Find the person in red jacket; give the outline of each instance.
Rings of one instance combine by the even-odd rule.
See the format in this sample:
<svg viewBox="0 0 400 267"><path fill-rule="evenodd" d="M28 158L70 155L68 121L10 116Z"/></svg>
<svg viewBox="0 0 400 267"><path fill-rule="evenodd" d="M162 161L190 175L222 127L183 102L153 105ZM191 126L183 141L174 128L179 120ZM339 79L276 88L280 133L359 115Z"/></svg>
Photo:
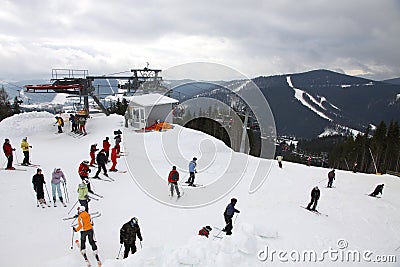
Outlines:
<svg viewBox="0 0 400 267"><path fill-rule="evenodd" d="M103 139L103 149L105 152L107 161L108 163L109 155L109 150L111 145L110 145L109 141L109 137L106 137L104 141Z"/></svg>
<svg viewBox="0 0 400 267"><path fill-rule="evenodd" d="M97 144L92 144L90 150L90 158L91 156L90 166L95 166L93 165L95 162L95 152L99 150L98 148L97 150Z"/></svg>
<svg viewBox="0 0 400 267"><path fill-rule="evenodd" d="M111 153L111 160L113 164L111 168L110 167L110 171L111 171L115 172L119 170L116 169L117 159L121 156L118 154L117 147L118 146L116 146L112 148Z"/></svg>
<svg viewBox="0 0 400 267"><path fill-rule="evenodd" d="M89 164L89 161L85 160L79 165L78 171L79 175L83 183L84 179L87 179L89 182L89 174L91 171L88 164ZM95 193L91 190L90 183L88 183L87 185L88 187L88 191L91 193Z"/></svg>
<svg viewBox="0 0 400 267"><path fill-rule="evenodd" d="M206 236L208 239L209 234L212 230L213 229L209 226L206 226L204 227L200 230L199 231L198 235L202 236Z"/></svg>
<svg viewBox="0 0 400 267"><path fill-rule="evenodd" d="M176 166L173 166L172 169L169 174L168 178L168 182L170 186L171 196L172 197L173 197L174 187L177 194L178 198L178 200L181 196L178 187L177 183L179 180L179 174L176 169Z"/></svg>
<svg viewBox="0 0 400 267"><path fill-rule="evenodd" d="M14 169L16 168L12 167L13 159L13 151L15 151L15 148L12 148L11 144L9 139L5 139L5 141L3 145L3 150L6 157L8 161L7 162L7 170L16 170Z"/></svg>

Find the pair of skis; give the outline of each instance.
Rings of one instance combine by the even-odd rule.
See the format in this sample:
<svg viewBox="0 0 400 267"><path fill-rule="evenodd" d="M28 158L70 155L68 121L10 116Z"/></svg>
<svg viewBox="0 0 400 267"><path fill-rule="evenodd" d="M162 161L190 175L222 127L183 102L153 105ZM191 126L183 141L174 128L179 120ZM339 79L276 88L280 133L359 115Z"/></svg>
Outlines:
<svg viewBox="0 0 400 267"><path fill-rule="evenodd" d="M92 266L86 254L87 253L82 252L81 247L79 240L76 239L75 242L76 245L84 259L86 264L88 267ZM95 254L95 255L97 262L98 267L101 267L102 265L102 263L99 258L98 254Z"/></svg>

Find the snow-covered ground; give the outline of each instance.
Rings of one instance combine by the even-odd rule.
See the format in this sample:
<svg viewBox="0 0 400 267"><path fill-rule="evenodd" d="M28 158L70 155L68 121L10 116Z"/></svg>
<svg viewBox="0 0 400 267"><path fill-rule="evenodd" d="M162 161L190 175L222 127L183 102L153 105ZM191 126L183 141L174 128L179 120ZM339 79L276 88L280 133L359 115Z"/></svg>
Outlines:
<svg viewBox="0 0 400 267"><path fill-rule="evenodd" d="M0 139L9 138L16 151L14 161L22 162L22 153L19 147L22 138L27 136L31 146L31 162L41 165L50 191L50 174L55 167L61 167L66 175L70 201L68 207L37 208L31 180L36 168L17 166L28 171L0 171L0 201L2 216L0 237L1 243L0 266L51 266L64 267L85 266L83 260L76 248L71 250L71 221L62 220L77 199L76 189L80 181L77 170L80 161L89 158L90 145L97 142L101 148L102 140L107 136L113 139L113 130L123 129L123 149L130 153L118 162L117 168L129 172L109 174L116 182L91 181L95 191L105 197L97 201L90 201L90 211L100 211L102 216L94 220L94 228L100 255L104 267L141 266L278 266L282 264L300 266L398 266L398 263L375 263L363 261L363 256L373 260L378 256L395 255L400 262L400 181L397 177L386 175L378 176L337 170L335 188L329 189L325 188L328 169L307 166L284 162L281 170L274 160L266 181L259 190L252 194L247 193L258 163L268 166L271 161L258 159L233 152L220 141L202 133L177 126L168 132L137 133L123 127L123 117L97 115L87 122L88 135L82 138L74 138L66 134L56 134L55 117L47 112L19 114L0 122ZM181 200L169 199L166 178L172 164L177 165L183 181L187 176L186 165L193 156L198 157L198 171L196 182L207 185L201 188L183 188L185 193ZM133 216L138 217L144 239L141 245L137 240L138 252L124 260L116 260L119 249L119 228ZM212 237L219 232L215 228L208 239L197 235L202 226L223 227L224 222L222 214L231 197L238 198L237 208L241 211L234 224L233 235L222 239ZM311 189L316 185L321 188L321 196L318 206L319 211L326 215L316 215L302 208L308 203ZM213 186L220 179L238 179L239 174L243 176L233 191L226 190L226 194L214 195ZM293 262L296 255L315 250L319 260L324 255L324 260L318 263L305 261ZM379 183L385 184L382 198L373 198L366 195ZM343 256L347 251L360 252L361 258L359 263L347 262ZM202 199L211 199L210 204L191 208ZM89 259L95 264L94 256L88 246ZM154 184L154 188L148 189L147 178Z"/></svg>

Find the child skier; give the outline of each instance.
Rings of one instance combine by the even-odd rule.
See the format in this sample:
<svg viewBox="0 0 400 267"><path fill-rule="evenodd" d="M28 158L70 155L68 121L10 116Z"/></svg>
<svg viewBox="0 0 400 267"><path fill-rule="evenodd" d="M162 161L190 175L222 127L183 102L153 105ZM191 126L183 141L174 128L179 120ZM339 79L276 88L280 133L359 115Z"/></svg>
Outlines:
<svg viewBox="0 0 400 267"><path fill-rule="evenodd" d="M117 150L117 146L116 146L112 148L111 152L111 156L112 166L109 171L117 172L118 170L116 168L117 162L117 158L121 157L120 156Z"/></svg>
<svg viewBox="0 0 400 267"><path fill-rule="evenodd" d="M90 162L90 166L95 166L93 165L95 162L95 152L99 150L98 148L97 150L97 143L93 144L92 143L90 150L90 156L91 160Z"/></svg>
<svg viewBox="0 0 400 267"><path fill-rule="evenodd" d="M26 137L22 139L21 146L22 152L23 150L24 157L23 161L21 165L27 166L32 164L29 161L29 148L32 148L31 144L30 146L27 140L27 137Z"/></svg>
<svg viewBox="0 0 400 267"><path fill-rule="evenodd" d="M224 213L224 219L226 223L226 225L224 229L222 231L226 232L226 235L230 235L232 234L233 224L232 219L235 212L238 213L240 213L240 211L234 208L237 202L237 200L236 198L232 198L230 203L227 206Z"/></svg>
<svg viewBox="0 0 400 267"><path fill-rule="evenodd" d="M179 180L179 174L176 169L176 166L173 166L172 169L169 174L168 178L168 182L170 186L171 197L173 197L174 189L174 187L177 194L178 200L181 196L178 187L177 183Z"/></svg>
<svg viewBox="0 0 400 267"><path fill-rule="evenodd" d="M189 186L193 186L193 185L195 178L195 173L197 173L196 167L197 165L197 159L195 156L192 161L189 164L189 178L187 182L185 182L189 184Z"/></svg>
<svg viewBox="0 0 400 267"><path fill-rule="evenodd" d="M307 207L307 209L313 211L317 211L316 209L318 201L320 197L320 191L317 185L312 189L311 194L311 200ZM313 205L312 209L311 206L311 205Z"/></svg>
<svg viewBox="0 0 400 267"><path fill-rule="evenodd" d="M206 236L208 239L209 235L209 234L212 230L213 229L209 226L207 226L203 227L200 231L199 229L198 235L202 236Z"/></svg>
<svg viewBox="0 0 400 267"><path fill-rule="evenodd" d="M330 188L332 188L333 180L335 180L335 169L331 170L328 174L328 183L327 187Z"/></svg>
<svg viewBox="0 0 400 267"><path fill-rule="evenodd" d="M88 194L89 192L87 184L89 183L88 179L83 179L81 183L78 186L77 193L78 191L78 200L81 206L84 206L87 212L89 211L88 202L89 202L89 198Z"/></svg>
<svg viewBox="0 0 400 267"><path fill-rule="evenodd" d="M377 186L376 186L375 190L370 194L368 195L374 197L375 197L379 194L382 194L383 189L384 185L385 184L381 184Z"/></svg>
<svg viewBox="0 0 400 267"><path fill-rule="evenodd" d="M3 146L3 151L7 159L7 165L6 169L9 170L14 170L16 169L12 166L13 160L13 151L15 151L15 148L12 148L11 143L10 145L10 140L6 138L4 143Z"/></svg>

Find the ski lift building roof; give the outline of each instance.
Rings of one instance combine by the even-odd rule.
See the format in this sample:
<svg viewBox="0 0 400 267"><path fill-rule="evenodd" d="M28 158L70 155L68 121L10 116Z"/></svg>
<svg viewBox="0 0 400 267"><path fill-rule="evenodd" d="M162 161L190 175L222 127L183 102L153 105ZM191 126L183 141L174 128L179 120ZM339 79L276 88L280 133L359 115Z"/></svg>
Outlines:
<svg viewBox="0 0 400 267"><path fill-rule="evenodd" d="M175 99L157 93L153 93L151 94L147 94L135 96L130 97L130 104L145 107L155 106L159 105L170 104L178 103L179 101Z"/></svg>

